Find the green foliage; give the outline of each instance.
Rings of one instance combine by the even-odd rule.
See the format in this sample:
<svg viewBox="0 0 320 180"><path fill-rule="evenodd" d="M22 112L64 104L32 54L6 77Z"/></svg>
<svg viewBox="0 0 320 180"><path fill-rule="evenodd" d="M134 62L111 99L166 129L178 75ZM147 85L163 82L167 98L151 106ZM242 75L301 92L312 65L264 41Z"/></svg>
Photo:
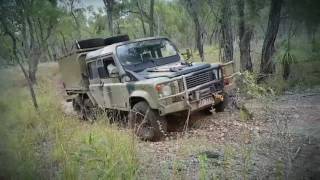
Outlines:
<svg viewBox="0 0 320 180"><path fill-rule="evenodd" d="M294 55L291 54L289 50L286 50L283 55L280 61L280 62L283 66L288 65L290 65L296 63L296 59Z"/></svg>
<svg viewBox="0 0 320 180"><path fill-rule="evenodd" d="M248 71L243 72L240 76L236 77L236 82L239 88L240 92L250 97L255 97L257 98L265 96L271 95L271 96L275 94L273 89L270 87L263 87L263 86L258 84L257 82L258 78L257 74L248 72Z"/></svg>

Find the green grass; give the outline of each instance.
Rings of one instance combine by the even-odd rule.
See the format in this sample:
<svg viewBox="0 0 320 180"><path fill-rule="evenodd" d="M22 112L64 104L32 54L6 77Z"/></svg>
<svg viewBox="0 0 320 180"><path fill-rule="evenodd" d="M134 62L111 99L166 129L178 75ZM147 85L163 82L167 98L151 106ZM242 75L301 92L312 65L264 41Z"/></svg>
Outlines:
<svg viewBox="0 0 320 180"><path fill-rule="evenodd" d="M36 91L40 107L40 111L36 112L33 107L26 87L22 77L16 68L1 71L0 106L1 119L0 132L1 139L0 146L0 177L7 179L97 179L135 179L139 168L136 153L135 140L130 132L119 130L118 127L110 125L103 119L99 119L96 123L92 124L85 122L81 122L75 117L68 116L62 113L61 105L60 103L61 99L56 90L54 77L57 72L55 69L49 72L40 70L39 73L48 72L39 79Z"/></svg>

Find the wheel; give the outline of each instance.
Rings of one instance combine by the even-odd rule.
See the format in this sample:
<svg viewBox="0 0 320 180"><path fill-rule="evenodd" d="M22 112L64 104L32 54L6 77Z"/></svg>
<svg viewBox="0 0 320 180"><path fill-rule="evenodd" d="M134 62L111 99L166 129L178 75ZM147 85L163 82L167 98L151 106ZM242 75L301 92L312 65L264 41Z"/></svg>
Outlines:
<svg viewBox="0 0 320 180"><path fill-rule="evenodd" d="M165 119L165 118L159 116L159 114L157 111L150 108L147 102L144 101L140 101L134 105L128 115L128 123L129 127L133 129L136 135L142 139L143 140L157 141L164 137L166 132L167 132L167 123Z"/></svg>
<svg viewBox="0 0 320 180"><path fill-rule="evenodd" d="M225 93L223 95L223 101L220 102L214 106L215 112L219 113L217 112L223 112L228 103L228 95L229 94Z"/></svg>
<svg viewBox="0 0 320 180"><path fill-rule="evenodd" d="M92 38L94 39L90 39L82 40L78 41L78 45L80 46L80 49L92 48L97 47L105 46L104 39L102 38ZM78 46L77 48L79 48Z"/></svg>
<svg viewBox="0 0 320 180"><path fill-rule="evenodd" d="M88 121L93 122L95 119L96 121L96 109L90 99L84 99L82 111L83 117L83 119Z"/></svg>
<svg viewBox="0 0 320 180"><path fill-rule="evenodd" d="M96 120L96 109L90 99L87 98L83 99L82 97L78 97L74 99L73 100L73 108L81 119L86 120L92 122L95 120Z"/></svg>

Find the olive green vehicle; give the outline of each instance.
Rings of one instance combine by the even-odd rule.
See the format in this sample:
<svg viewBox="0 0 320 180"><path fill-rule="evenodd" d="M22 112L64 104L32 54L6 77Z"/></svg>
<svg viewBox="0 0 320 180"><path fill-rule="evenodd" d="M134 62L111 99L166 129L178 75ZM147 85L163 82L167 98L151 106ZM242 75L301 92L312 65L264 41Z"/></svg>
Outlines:
<svg viewBox="0 0 320 180"><path fill-rule="evenodd" d="M118 36L105 39L94 39L82 41L76 43L77 49L69 54L59 59L59 64L64 86L68 97L68 101L72 101L74 110L78 112L83 119L95 119L94 110L98 109L107 110L115 110L123 112L127 112L128 125L135 130L136 134L143 139L148 140L158 140L167 132L167 125L166 116L170 114L189 111L209 111L215 109L216 112L223 111L225 106L225 89L229 79L226 79L226 65L219 64L197 63L186 62L179 53L176 47L169 39L162 37L131 40L126 36Z"/></svg>

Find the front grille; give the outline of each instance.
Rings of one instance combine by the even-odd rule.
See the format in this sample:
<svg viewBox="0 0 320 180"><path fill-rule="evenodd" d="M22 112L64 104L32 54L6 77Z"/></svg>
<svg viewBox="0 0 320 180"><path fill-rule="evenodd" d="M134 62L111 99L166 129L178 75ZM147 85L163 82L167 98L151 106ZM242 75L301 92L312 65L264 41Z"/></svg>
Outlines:
<svg viewBox="0 0 320 180"><path fill-rule="evenodd" d="M204 71L206 72L201 72L201 73L186 77L186 82L188 90L190 88L191 88L195 87L199 85L201 85L205 83L209 82L213 80L213 75L212 71Z"/></svg>

